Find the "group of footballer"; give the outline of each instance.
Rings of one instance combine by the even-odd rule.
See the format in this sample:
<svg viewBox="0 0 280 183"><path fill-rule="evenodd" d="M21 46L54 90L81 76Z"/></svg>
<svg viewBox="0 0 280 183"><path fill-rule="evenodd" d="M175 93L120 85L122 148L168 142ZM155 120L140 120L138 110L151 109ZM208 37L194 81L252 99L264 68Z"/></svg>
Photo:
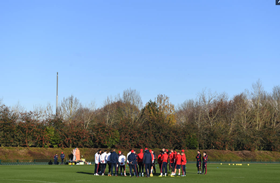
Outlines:
<svg viewBox="0 0 280 183"><path fill-rule="evenodd" d="M144 153L142 148L137 155L136 151L131 149L125 157L120 150L117 155L115 148L110 152L98 150L98 151L95 155L95 174L93 174L97 176L101 175L104 176L107 164L109 169L108 176L118 176L119 172L121 176L126 176L126 164L128 164L130 171L130 176L144 177L144 170L147 177L153 176L153 173L156 173L156 168L155 163L157 159L160 169L160 173L159 177L167 176L167 169L169 164L170 177L175 177L178 170L178 176L186 176L186 167L187 161L186 156L184 150L178 151L177 152L172 149L169 152L168 149L163 148L158 156L156 156L153 150L149 150L146 147ZM198 149L196 159L197 163L196 163L198 174L207 174L207 166L208 156L206 152L204 152L202 158L200 152Z"/></svg>

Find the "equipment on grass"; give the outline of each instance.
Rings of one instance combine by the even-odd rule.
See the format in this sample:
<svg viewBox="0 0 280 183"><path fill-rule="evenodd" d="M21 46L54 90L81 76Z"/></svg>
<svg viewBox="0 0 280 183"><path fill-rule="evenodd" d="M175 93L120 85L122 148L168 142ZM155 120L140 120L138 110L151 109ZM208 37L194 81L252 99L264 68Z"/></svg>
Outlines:
<svg viewBox="0 0 280 183"><path fill-rule="evenodd" d="M150 174L150 177L153 177L153 174Z"/></svg>

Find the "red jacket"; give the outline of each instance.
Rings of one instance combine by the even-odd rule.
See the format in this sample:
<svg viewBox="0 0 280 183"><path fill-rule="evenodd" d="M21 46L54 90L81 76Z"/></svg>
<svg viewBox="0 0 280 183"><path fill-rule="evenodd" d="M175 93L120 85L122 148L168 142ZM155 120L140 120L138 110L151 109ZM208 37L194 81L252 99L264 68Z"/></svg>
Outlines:
<svg viewBox="0 0 280 183"><path fill-rule="evenodd" d="M182 165L186 165L187 162L185 154L183 154L182 156L181 154Z"/></svg>
<svg viewBox="0 0 280 183"><path fill-rule="evenodd" d="M170 163L174 163L175 155L174 157L175 153L173 152L169 155Z"/></svg>
<svg viewBox="0 0 280 183"><path fill-rule="evenodd" d="M167 163L168 161L168 156L165 152L161 157L162 161L163 162Z"/></svg>
<svg viewBox="0 0 280 183"><path fill-rule="evenodd" d="M182 155L178 154L176 156L176 165L181 165L182 161L181 163L181 156Z"/></svg>
<svg viewBox="0 0 280 183"><path fill-rule="evenodd" d="M141 149L139 155L138 153L137 158L138 162L143 162L144 152L143 154L143 149Z"/></svg>

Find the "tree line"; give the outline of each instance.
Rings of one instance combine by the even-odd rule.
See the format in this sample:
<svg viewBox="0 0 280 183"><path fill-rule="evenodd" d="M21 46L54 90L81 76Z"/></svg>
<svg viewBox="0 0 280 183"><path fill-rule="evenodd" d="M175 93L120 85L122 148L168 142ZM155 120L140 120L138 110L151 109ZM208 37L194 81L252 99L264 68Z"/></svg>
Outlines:
<svg viewBox="0 0 280 183"><path fill-rule="evenodd" d="M219 94L204 91L199 94L196 99L188 100L176 107L171 103L168 96L160 94L153 100L151 100L143 106L140 94L135 90L129 89L124 91L123 94L114 98L108 97L105 101L103 107L95 109L93 104L86 106L81 104L78 99L73 96L63 99L58 111L58 115L54 115L50 106L37 108L33 111L27 112L21 111L17 108L8 107L2 104L0 108L0 146L42 147L84 147L89 148L93 147L120 148L142 148L146 147L157 148L162 147L180 149L186 148L191 149L245 150L265 150L280 151L280 86L275 86L270 94L264 90L261 83L262 82L258 81L253 84L252 90L243 92L229 99L225 93Z"/></svg>

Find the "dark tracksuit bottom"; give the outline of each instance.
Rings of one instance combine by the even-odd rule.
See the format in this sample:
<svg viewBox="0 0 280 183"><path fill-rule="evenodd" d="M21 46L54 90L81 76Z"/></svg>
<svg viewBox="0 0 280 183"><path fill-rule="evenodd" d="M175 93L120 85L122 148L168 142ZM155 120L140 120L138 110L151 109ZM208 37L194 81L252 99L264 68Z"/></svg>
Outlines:
<svg viewBox="0 0 280 183"><path fill-rule="evenodd" d="M154 162L152 165L153 169L153 171L156 175L156 167Z"/></svg>
<svg viewBox="0 0 280 183"><path fill-rule="evenodd" d="M144 173L144 166L143 162L138 162L139 172L140 173Z"/></svg>
<svg viewBox="0 0 280 183"><path fill-rule="evenodd" d="M64 162L64 158L61 159L61 164L65 163Z"/></svg>
<svg viewBox="0 0 280 183"><path fill-rule="evenodd" d="M111 163L108 163L108 169L109 167L108 173L111 173Z"/></svg>
<svg viewBox="0 0 280 183"><path fill-rule="evenodd" d="M113 175L113 170L115 167L115 175L117 175L117 164L115 163L111 163L111 175Z"/></svg>
<svg viewBox="0 0 280 183"><path fill-rule="evenodd" d="M137 165L135 164L129 164L130 172L131 176L133 176L134 175L132 171L133 168L135 174L137 175L135 176L138 176L137 167Z"/></svg>
<svg viewBox="0 0 280 183"><path fill-rule="evenodd" d="M97 173L98 175L99 171L98 173L99 165L100 164L95 164L95 173Z"/></svg>
<svg viewBox="0 0 280 183"><path fill-rule="evenodd" d="M123 173L126 169L125 165L123 165L121 166L120 164L118 169L120 170L120 173Z"/></svg>
<svg viewBox="0 0 280 183"><path fill-rule="evenodd" d="M201 169L201 162L199 161L197 161L197 168L199 172Z"/></svg>
<svg viewBox="0 0 280 183"><path fill-rule="evenodd" d="M182 175L186 175L186 165L182 165Z"/></svg>
<svg viewBox="0 0 280 183"><path fill-rule="evenodd" d="M166 172L167 174L167 162L163 162L161 168L161 173L165 174Z"/></svg>
<svg viewBox="0 0 280 183"><path fill-rule="evenodd" d="M204 173L204 168L205 170L205 174L207 174L207 163L203 163L202 169L202 173Z"/></svg>
<svg viewBox="0 0 280 183"><path fill-rule="evenodd" d="M173 172L175 171L175 163L170 163L172 173Z"/></svg>
<svg viewBox="0 0 280 183"><path fill-rule="evenodd" d="M147 177L151 177L150 176L151 171L150 173L151 170L151 163L147 163L149 164L145 164L145 168Z"/></svg>
<svg viewBox="0 0 280 183"><path fill-rule="evenodd" d="M107 164L103 163L101 165L101 173L104 174L106 169L106 165Z"/></svg>
<svg viewBox="0 0 280 183"><path fill-rule="evenodd" d="M158 163L159 165L160 171L162 174L162 163Z"/></svg>

